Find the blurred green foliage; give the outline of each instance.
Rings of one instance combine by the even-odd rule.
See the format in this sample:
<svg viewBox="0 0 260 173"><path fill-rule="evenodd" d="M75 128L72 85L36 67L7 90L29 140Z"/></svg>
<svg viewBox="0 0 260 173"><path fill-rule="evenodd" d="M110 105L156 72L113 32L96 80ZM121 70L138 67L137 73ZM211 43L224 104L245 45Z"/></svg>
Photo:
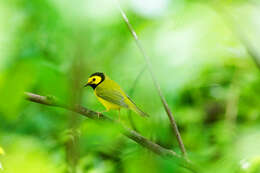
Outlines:
<svg viewBox="0 0 260 173"><path fill-rule="evenodd" d="M69 103L78 102L87 107L96 111L104 110L89 88L83 90L83 86L91 73L98 71L104 72L118 82L127 93L132 87L137 76L142 69L145 63L117 9L112 1L91 0L57 1L45 0L9 0L0 2L0 145L5 151L5 155L0 155L0 164L4 169L0 171L4 173L63 172L78 172L102 173L123 172L129 173L144 172L190 172L175 163L175 159L165 159L151 153L134 142L122 136L112 124L98 123L58 108L49 107L25 101L23 92L28 91L43 95L53 95ZM248 53L244 45L221 16L231 15L238 24L236 27L244 33L256 48L260 44L259 1L207 1L175 0L143 1L129 0L122 2L122 6L126 11L131 22L151 59L156 75L177 122L190 159L208 172L225 173L257 173L260 169L260 125L260 72ZM152 116L146 120L132 113L135 125L140 133L159 144L180 153L175 136L171 131L168 119L147 71L145 71L136 85L133 100L146 112ZM215 5L224 6L229 13L220 15L214 9ZM122 121L126 126L130 126L126 110L122 110ZM118 115L114 110L106 114L116 119Z"/></svg>

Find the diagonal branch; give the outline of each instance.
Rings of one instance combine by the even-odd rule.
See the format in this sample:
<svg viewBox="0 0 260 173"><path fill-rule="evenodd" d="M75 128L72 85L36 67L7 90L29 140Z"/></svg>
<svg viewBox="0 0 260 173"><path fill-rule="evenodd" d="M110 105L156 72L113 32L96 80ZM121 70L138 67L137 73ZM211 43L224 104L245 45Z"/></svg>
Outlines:
<svg viewBox="0 0 260 173"><path fill-rule="evenodd" d="M238 23L232 15L232 14L228 12L225 8L218 4L214 3L215 4L210 4L210 8L214 10L221 18L230 29L233 33L238 39L245 47L246 50L249 55L253 60L258 69L260 70L260 57L259 53L252 43L251 42L246 35L242 30L242 25Z"/></svg>
<svg viewBox="0 0 260 173"><path fill-rule="evenodd" d="M146 66L144 66L138 74L134 82L133 83L133 84L130 90L129 89L129 94L128 94L130 98L133 96L136 86L142 75L145 71L146 70ZM128 112L128 118L132 128L136 131L138 132L138 131L134 123L133 119L131 115L132 111L130 109Z"/></svg>
<svg viewBox="0 0 260 173"><path fill-rule="evenodd" d="M26 92L25 95L27 100L37 103L49 106L58 107L66 109L71 111L76 112L83 116L99 121L108 121L115 124L116 125L121 129L122 134L131 139L145 148L149 150L158 155L165 157L170 157L176 159L180 164L182 166L192 171L192 172L196 172L197 168L191 162L187 160L183 157L175 152L169 149L164 148L161 146L155 143L144 137L135 131L128 128L106 116L103 114L98 114L97 112L90 110L89 109L79 105L73 106L67 105L63 103L54 97L52 96L43 96L28 92Z"/></svg>
<svg viewBox="0 0 260 173"><path fill-rule="evenodd" d="M109 121L118 125L120 125L124 135L128 137L157 154L159 155L166 156L173 156L178 158L182 157L176 153L172 150L166 149L151 141L142 136L136 132L125 127L114 121L110 118L107 117L103 114L99 114L82 106L79 105L75 106L68 106L62 103L55 98L54 97L44 96L39 95L27 92L28 93L25 93L28 100L38 103L50 106L59 107L75 112L76 112L86 117L100 121L105 120L105 121Z"/></svg>
<svg viewBox="0 0 260 173"><path fill-rule="evenodd" d="M184 145L180 134L175 120L172 113L164 96L162 92L159 84L157 80L153 71L153 68L150 59L144 50L144 49L140 41L139 40L137 35L129 21L125 13L120 6L118 2L117 1L118 8L129 30L134 38L135 41L145 60L153 82L155 86L160 97L162 103L170 121L171 125L173 131L176 136L178 143L183 155L186 157L186 150Z"/></svg>

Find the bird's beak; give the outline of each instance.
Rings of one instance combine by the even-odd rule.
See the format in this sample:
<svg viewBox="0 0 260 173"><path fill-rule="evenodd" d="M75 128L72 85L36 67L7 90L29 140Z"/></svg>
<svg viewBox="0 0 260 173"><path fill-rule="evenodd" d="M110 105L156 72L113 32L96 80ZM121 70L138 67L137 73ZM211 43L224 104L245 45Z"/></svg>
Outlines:
<svg viewBox="0 0 260 173"><path fill-rule="evenodd" d="M92 82L91 78L90 80L89 78L87 84L84 85L84 87L90 86Z"/></svg>
<svg viewBox="0 0 260 173"><path fill-rule="evenodd" d="M86 87L90 85L88 83L83 86Z"/></svg>

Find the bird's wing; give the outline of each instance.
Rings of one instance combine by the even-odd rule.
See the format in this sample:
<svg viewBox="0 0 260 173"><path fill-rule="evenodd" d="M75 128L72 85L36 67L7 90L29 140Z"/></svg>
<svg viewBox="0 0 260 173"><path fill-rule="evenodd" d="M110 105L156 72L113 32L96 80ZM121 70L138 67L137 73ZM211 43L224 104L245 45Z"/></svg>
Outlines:
<svg viewBox="0 0 260 173"><path fill-rule="evenodd" d="M118 91L114 89L106 88L96 88L96 92L97 96L107 101L112 103L123 107L128 108L128 107L127 103L126 103L123 95Z"/></svg>

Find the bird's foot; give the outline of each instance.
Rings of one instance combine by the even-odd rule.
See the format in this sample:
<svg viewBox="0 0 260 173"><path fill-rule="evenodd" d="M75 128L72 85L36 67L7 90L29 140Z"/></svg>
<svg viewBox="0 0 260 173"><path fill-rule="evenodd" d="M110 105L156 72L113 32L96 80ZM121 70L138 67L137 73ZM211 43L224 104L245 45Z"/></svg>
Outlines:
<svg viewBox="0 0 260 173"><path fill-rule="evenodd" d="M101 112L97 112L98 119L99 119L101 114L103 113Z"/></svg>
<svg viewBox="0 0 260 173"><path fill-rule="evenodd" d="M98 119L99 118L101 117L103 113L107 112L108 110L105 111L97 112Z"/></svg>

